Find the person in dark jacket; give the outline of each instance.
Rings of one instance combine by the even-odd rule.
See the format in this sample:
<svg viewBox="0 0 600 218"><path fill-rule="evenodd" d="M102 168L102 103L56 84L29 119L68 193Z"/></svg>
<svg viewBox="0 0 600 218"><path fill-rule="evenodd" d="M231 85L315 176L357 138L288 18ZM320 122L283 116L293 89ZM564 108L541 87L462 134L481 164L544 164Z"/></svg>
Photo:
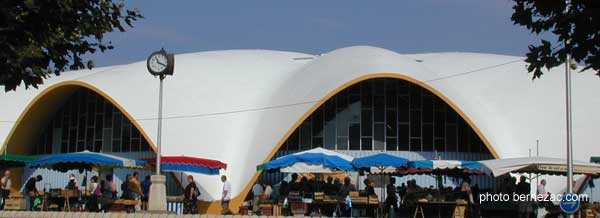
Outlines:
<svg viewBox="0 0 600 218"><path fill-rule="evenodd" d="M26 183L24 189L24 193L23 193L26 200L26 210L32 211L35 209L34 202L35 200L39 195L40 194L36 187L36 183L42 181L43 179L44 178L40 175L35 176L37 177L31 177Z"/></svg>
<svg viewBox="0 0 600 218"><path fill-rule="evenodd" d="M185 187L183 195L184 195L184 208L183 213L186 214L196 214L198 213L197 202L197 198L199 194L200 193L192 175L188 175L188 185Z"/></svg>
<svg viewBox="0 0 600 218"><path fill-rule="evenodd" d="M389 182L386 186L386 191L385 208L388 212L388 217L395 217L395 212L398 208L398 200L396 194L395 182L396 182L394 177L390 176L389 181Z"/></svg>

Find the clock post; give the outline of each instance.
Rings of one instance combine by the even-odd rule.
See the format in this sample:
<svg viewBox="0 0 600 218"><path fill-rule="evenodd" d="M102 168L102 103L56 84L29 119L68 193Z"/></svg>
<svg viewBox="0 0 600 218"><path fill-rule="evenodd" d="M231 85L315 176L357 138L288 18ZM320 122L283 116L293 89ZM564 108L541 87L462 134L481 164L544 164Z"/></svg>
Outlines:
<svg viewBox="0 0 600 218"><path fill-rule="evenodd" d="M163 90L163 81L167 75L173 75L174 67L174 55L167 53L163 48L162 50L152 53L147 60L147 68L151 75L158 76L159 80L158 113L157 139L156 143L157 147L156 156L156 174L151 177L151 186L149 192L148 207L148 211L155 212L166 212L166 190L165 183L166 179L165 176L160 173L161 163L162 125L162 112Z"/></svg>

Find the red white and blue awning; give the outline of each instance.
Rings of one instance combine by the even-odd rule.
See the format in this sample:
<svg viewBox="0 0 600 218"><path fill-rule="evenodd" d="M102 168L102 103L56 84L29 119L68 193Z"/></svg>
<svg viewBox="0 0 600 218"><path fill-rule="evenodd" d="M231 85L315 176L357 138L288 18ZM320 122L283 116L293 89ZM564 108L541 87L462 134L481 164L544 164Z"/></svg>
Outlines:
<svg viewBox="0 0 600 218"><path fill-rule="evenodd" d="M178 172L189 172L205 174L212 175L218 175L220 170L227 168L227 164L220 161L202 158L185 156L161 156L161 170L165 171ZM156 158L148 158L144 160L151 164L156 164Z"/></svg>

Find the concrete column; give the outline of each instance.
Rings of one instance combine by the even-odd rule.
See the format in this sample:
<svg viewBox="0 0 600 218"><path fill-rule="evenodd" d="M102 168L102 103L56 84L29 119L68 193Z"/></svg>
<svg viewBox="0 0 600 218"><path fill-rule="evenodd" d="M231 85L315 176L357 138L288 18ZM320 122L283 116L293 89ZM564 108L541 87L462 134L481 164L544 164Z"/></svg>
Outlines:
<svg viewBox="0 0 600 218"><path fill-rule="evenodd" d="M166 192L166 188L165 184L166 178L164 175L151 175L151 184L149 194L148 211L153 212L161 212L166 213L167 211Z"/></svg>

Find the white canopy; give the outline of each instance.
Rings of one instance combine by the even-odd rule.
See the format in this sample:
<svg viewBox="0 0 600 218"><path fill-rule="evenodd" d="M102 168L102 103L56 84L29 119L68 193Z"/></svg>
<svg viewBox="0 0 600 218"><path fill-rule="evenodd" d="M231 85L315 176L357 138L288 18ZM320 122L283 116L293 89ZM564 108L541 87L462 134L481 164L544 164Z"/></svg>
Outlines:
<svg viewBox="0 0 600 218"><path fill-rule="evenodd" d="M519 158L514 158L496 159L480 161L483 167L485 173L490 173L497 177L510 172L531 173L562 175L566 174L567 164L566 160L561 158L541 157L523 157ZM600 174L600 164L596 164L587 162L574 160L573 165L573 172L577 174Z"/></svg>

